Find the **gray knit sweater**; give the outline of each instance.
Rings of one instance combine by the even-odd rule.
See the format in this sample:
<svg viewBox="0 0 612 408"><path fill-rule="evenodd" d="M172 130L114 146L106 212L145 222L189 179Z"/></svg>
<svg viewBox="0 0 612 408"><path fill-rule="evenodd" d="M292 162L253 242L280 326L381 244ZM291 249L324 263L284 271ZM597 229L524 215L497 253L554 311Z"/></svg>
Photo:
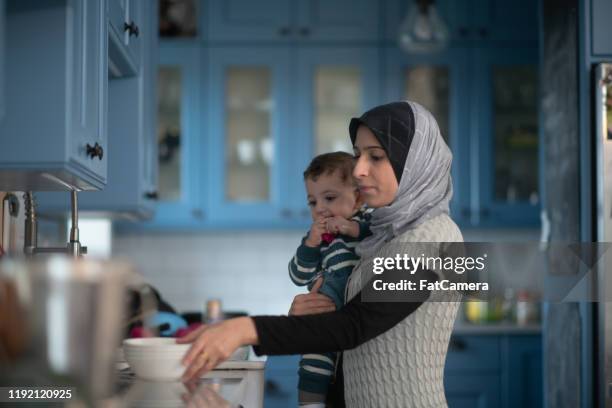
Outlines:
<svg viewBox="0 0 612 408"><path fill-rule="evenodd" d="M443 383L444 366L450 337L459 305L460 296L457 292L454 302L440 302L435 300L442 295L434 291L430 294L430 299L390 330L344 354L344 375L346 406L353 408L412 407L419 408L447 406ZM372 257L382 256L389 257L401 252L418 257L425 251L431 256L431 243L420 248L414 243L451 242L463 242L462 233L448 215L443 214L429 220L397 237L388 243ZM369 259L362 259L353 272L347 285L347 302L361 290L362 282L366 282L372 275L372 271L367 267Z"/></svg>

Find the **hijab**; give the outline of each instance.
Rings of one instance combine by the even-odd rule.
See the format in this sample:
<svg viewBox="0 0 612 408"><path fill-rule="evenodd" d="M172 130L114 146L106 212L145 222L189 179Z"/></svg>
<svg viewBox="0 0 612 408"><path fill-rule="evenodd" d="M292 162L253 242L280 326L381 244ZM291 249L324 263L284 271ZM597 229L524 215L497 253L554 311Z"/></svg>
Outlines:
<svg viewBox="0 0 612 408"><path fill-rule="evenodd" d="M436 121L430 112L420 105L412 101L388 103L377 107L365 113L359 118L353 118L349 126L349 132L354 145L358 126L362 125L367 126L373 133L387 154L399 185L395 198L388 206L377 208L372 212L370 229L373 234L360 242L356 252L361 256L370 256L394 238L436 216L449 213L449 203L453 193L451 175L452 154L443 139Z"/></svg>

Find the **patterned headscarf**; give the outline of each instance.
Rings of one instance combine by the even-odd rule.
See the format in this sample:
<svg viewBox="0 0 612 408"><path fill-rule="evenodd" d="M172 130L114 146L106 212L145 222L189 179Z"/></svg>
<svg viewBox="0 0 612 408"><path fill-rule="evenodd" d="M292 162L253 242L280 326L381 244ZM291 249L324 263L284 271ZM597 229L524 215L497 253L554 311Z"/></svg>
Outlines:
<svg viewBox="0 0 612 408"><path fill-rule="evenodd" d="M453 192L451 174L452 153L443 139L436 121L429 111L415 102L407 101L382 105L367 112L359 118L352 119L349 128L351 139L354 145L358 125L365 125L372 131L388 156L399 184L396 196L390 205L376 209L372 212L371 227L372 235L364 239L357 247L357 251L360 256L372 255L385 244L397 236L442 213L449 213L449 204Z"/></svg>

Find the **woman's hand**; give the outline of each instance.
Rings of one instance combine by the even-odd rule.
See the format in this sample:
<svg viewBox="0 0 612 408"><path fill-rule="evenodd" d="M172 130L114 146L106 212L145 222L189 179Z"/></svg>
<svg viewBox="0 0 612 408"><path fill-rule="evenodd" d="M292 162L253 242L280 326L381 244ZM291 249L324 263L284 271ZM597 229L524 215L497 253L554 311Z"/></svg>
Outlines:
<svg viewBox="0 0 612 408"><path fill-rule="evenodd" d="M239 317L241 318L230 319L216 324L203 326L195 331L182 338L177 339L177 343L183 344L188 343L193 343L190 349L184 357L182 363L187 367L181 380L186 381L198 378L215 368L219 364L229 358L240 346L250 344L257 344L258 340L256 330L253 320L247 317Z"/></svg>
<svg viewBox="0 0 612 408"><path fill-rule="evenodd" d="M297 315L295 316L314 314L335 311L336 307L333 301L328 296L317 293L323 282L322 278L319 278L308 294L297 295L294 299L290 308L289 315Z"/></svg>

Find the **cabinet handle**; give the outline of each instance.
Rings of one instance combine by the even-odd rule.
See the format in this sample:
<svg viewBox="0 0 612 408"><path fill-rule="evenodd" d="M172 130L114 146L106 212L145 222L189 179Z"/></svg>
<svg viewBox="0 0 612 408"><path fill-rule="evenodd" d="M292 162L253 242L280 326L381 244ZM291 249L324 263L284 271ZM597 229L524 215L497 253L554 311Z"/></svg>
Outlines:
<svg viewBox="0 0 612 408"><path fill-rule="evenodd" d="M281 217L286 218L291 218L292 216L292 211L289 209L282 209L280 212Z"/></svg>
<svg viewBox="0 0 612 408"><path fill-rule="evenodd" d="M101 146L96 142L93 147L89 144L86 145L86 154L92 159L93 159L98 156L99 160L102 160L104 152L102 146Z"/></svg>
<svg viewBox="0 0 612 408"><path fill-rule="evenodd" d="M278 34L281 36L286 37L290 35L292 30L291 29L290 27L284 26L286 27L282 27L278 30Z"/></svg>
<svg viewBox="0 0 612 408"><path fill-rule="evenodd" d="M468 217L471 215L471 211L469 207L466 207L461 210L461 212L462 216L467 218Z"/></svg>
<svg viewBox="0 0 612 408"><path fill-rule="evenodd" d="M449 344L449 351L458 352L464 351L467 347L465 341L462 340L457 338L451 337Z"/></svg>
<svg viewBox="0 0 612 408"><path fill-rule="evenodd" d="M306 37L310 35L311 33L311 32L310 28L306 27L302 27L301 29L300 27L299 33L301 36Z"/></svg>
<svg viewBox="0 0 612 408"><path fill-rule="evenodd" d="M157 191L148 191L150 192L146 192L145 195L144 195L146 199L153 200L158 200L159 196Z"/></svg>
<svg viewBox="0 0 612 408"><path fill-rule="evenodd" d="M479 34L481 38L485 38L488 37L489 31L488 33L488 29L483 27L479 29Z"/></svg>
<svg viewBox="0 0 612 408"><path fill-rule="evenodd" d="M491 215L491 211L487 208L483 208L480 212L480 215L485 218L490 216Z"/></svg>
<svg viewBox="0 0 612 408"><path fill-rule="evenodd" d="M460 27L458 30L459 35L462 37L467 37L469 34L469 28L465 27Z"/></svg>
<svg viewBox="0 0 612 408"><path fill-rule="evenodd" d="M134 35L136 37L140 36L139 35L139 28L135 23L134 21L131 21L129 24L125 22L124 23L124 31L128 31L130 36Z"/></svg>
<svg viewBox="0 0 612 408"><path fill-rule="evenodd" d="M204 217L204 213L201 209L195 208L196 209L192 209L192 216L195 218L199 219L203 219Z"/></svg>

